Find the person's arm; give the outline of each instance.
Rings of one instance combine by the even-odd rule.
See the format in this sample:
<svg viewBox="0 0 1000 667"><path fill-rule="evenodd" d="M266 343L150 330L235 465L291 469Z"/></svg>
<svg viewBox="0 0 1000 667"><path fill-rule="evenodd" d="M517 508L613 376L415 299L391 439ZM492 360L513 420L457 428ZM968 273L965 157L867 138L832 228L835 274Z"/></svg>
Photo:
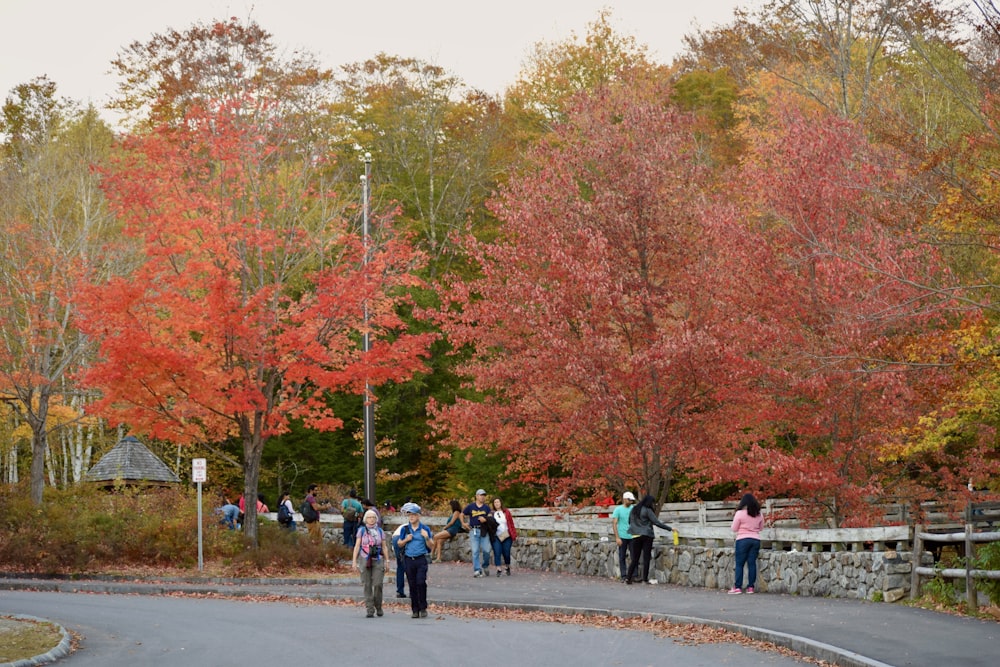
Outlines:
<svg viewBox="0 0 1000 667"><path fill-rule="evenodd" d="M358 560L358 556L360 551L361 545L361 540L356 540L353 551L352 564L355 569L359 569Z"/></svg>
<svg viewBox="0 0 1000 667"><path fill-rule="evenodd" d="M661 522L651 508L647 507L644 507L644 513L652 524L661 528L665 530L672 531L672 527L668 525Z"/></svg>
<svg viewBox="0 0 1000 667"><path fill-rule="evenodd" d="M620 546L622 542L618 529L618 519L615 514L616 510L612 512L611 518L612 528L612 533L614 537L616 544Z"/></svg>

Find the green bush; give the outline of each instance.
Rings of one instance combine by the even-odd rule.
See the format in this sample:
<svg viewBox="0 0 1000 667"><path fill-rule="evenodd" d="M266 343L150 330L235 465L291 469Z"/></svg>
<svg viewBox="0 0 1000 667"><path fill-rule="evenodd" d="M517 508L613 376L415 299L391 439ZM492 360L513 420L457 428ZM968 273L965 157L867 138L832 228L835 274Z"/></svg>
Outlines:
<svg viewBox="0 0 1000 667"><path fill-rule="evenodd" d="M1000 571L1000 542L991 542L977 548L974 567L976 569ZM1000 605L1000 580L982 579L984 580L978 580L977 589L986 592L992 605Z"/></svg>
<svg viewBox="0 0 1000 667"><path fill-rule="evenodd" d="M50 574L73 574L135 567L194 568L197 564L198 519L196 491L188 488L145 488L127 487L105 490L89 485L82 485L66 490L46 489L42 507L31 504L25 487L0 486L0 559L6 570ZM258 534L259 548L253 548L242 533L222 528L213 507L203 507L202 545L205 562L219 564L232 575L305 569L338 570L351 555L341 544L314 545L305 535L292 534L269 521L261 520Z"/></svg>

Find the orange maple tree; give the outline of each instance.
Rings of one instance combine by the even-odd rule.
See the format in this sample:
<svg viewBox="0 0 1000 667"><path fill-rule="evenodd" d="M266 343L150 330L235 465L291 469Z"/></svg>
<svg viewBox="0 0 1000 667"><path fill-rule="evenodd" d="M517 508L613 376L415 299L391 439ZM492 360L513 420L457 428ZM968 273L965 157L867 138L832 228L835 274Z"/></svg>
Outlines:
<svg viewBox="0 0 1000 667"><path fill-rule="evenodd" d="M299 418L310 428L332 431L343 424L325 400L329 390L363 392L365 386L403 380L422 367L432 336L409 334L397 313L419 258L405 242L391 236L388 219L374 221L381 234L366 247L356 230L352 230L333 194L317 186L322 161L281 142L280 122L266 114L266 104L241 102L247 106L223 105L216 111L193 111L183 126L129 139L105 179L107 195L125 225L126 241L137 254L133 271L105 283L87 285L83 327L100 341L100 360L86 373L86 381L104 392L94 411L156 438L187 444L237 437L243 442L246 497L256 497L261 454L269 437L286 431L290 420ZM256 538L253 503L247 503L246 535ZM358 340L366 325L371 339L371 351L363 353Z"/></svg>

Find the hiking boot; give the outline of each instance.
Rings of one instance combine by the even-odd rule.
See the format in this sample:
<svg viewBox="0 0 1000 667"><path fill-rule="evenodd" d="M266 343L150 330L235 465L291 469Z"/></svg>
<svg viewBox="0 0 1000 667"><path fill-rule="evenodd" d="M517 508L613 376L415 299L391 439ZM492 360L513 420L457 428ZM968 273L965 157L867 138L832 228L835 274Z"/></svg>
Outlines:
<svg viewBox="0 0 1000 667"><path fill-rule="evenodd" d="M420 613L415 611L413 613L412 611L411 618L415 619L420 618Z"/></svg>
<svg viewBox="0 0 1000 667"><path fill-rule="evenodd" d="M728 592L728 594L733 595L737 595L742 594L742 590L740 588L732 587Z"/></svg>
<svg viewBox="0 0 1000 667"><path fill-rule="evenodd" d="M426 610L423 610L419 612L419 616L422 618L426 618L428 615Z"/></svg>
<svg viewBox="0 0 1000 667"><path fill-rule="evenodd" d="M375 614L372 612L367 612L366 614L366 618L373 618Z"/></svg>
<svg viewBox="0 0 1000 667"><path fill-rule="evenodd" d="M382 617L384 614L382 609L380 608L376 610L376 614L378 617Z"/></svg>

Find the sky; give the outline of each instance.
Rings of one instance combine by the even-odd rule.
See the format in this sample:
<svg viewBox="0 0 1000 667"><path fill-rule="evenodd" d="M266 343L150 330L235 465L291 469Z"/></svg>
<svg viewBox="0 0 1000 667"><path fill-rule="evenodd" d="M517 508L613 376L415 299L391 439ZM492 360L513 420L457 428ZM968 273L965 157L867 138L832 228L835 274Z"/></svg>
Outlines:
<svg viewBox="0 0 1000 667"><path fill-rule="evenodd" d="M4 99L13 87L44 74L56 83L58 95L101 108L115 90L117 79L109 73L110 61L132 41L144 42L170 28L182 32L196 23L230 18L253 19L273 36L274 45L289 52L298 49L314 54L322 65L333 68L367 59L379 53L417 58L444 68L471 86L498 95L515 81L535 43L563 42L575 34L582 37L602 8L610 8L613 28L645 45L653 59L666 64L683 50L682 37L698 28L707 29L730 22L734 8L755 9L761 0L504 0L489 2L470 0L383 0L379 2L346 2L342 0L99 0L0 0L0 92Z"/></svg>

